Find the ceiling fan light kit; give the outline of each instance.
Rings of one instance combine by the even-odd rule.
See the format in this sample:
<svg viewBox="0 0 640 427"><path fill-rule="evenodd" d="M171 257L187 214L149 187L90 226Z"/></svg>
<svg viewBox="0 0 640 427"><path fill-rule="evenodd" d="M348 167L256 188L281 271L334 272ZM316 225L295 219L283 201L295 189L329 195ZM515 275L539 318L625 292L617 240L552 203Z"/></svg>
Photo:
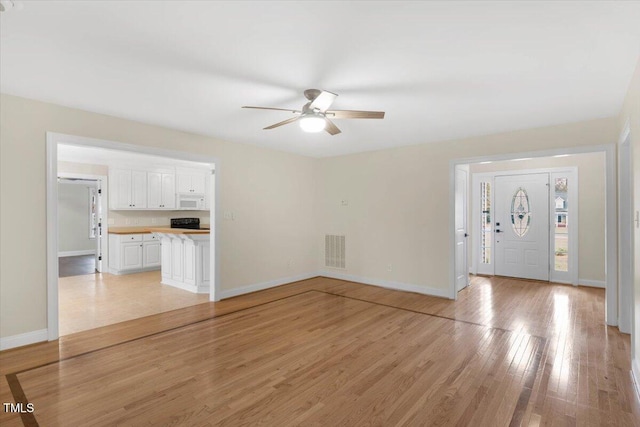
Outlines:
<svg viewBox="0 0 640 427"><path fill-rule="evenodd" d="M375 111L333 110L328 110L335 99L338 95L327 91L315 89L308 89L304 91L305 97L309 100L302 108L302 110L295 110L271 107L266 107L244 106L242 108L283 111L287 111L297 115L297 116L269 126L263 129L268 130L293 122L298 121L300 126L303 131L313 133L320 132L323 130L327 131L330 135L335 135L341 133L340 129L327 117L339 119L353 119L357 118L384 119L385 112Z"/></svg>
<svg viewBox="0 0 640 427"><path fill-rule="evenodd" d="M310 133L316 133L325 130L326 126L326 119L322 116L318 114L303 114L299 120L299 124L303 131Z"/></svg>

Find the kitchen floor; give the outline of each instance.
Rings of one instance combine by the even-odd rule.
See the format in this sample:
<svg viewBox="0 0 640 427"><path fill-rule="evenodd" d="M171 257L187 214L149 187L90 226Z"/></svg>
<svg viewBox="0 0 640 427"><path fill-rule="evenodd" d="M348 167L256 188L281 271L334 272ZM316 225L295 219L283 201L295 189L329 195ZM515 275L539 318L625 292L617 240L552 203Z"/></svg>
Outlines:
<svg viewBox="0 0 640 427"><path fill-rule="evenodd" d="M208 302L209 294L196 294L159 283L161 279L159 270L155 271L125 275L114 275L107 273L86 274L60 278L58 282L59 286L59 328L61 336L173 310Z"/></svg>

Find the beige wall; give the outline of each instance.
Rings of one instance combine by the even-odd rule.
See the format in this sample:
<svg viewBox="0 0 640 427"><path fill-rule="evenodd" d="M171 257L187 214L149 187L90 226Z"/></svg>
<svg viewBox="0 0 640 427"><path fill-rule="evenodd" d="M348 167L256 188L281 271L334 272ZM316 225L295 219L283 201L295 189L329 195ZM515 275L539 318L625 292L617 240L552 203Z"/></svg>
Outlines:
<svg viewBox="0 0 640 427"><path fill-rule="evenodd" d="M317 160L247 145L222 142L215 139L6 95L0 97L0 232L2 236L0 263L0 336L4 337L46 328L46 290L45 133L49 131L210 155L220 159L221 210L235 212L235 221L220 220L221 287L225 290L316 271L322 264L324 232L347 234L347 275L405 283L443 291L448 288L449 244L449 163L452 159L495 154L610 143L616 140L619 128L618 119L611 118L460 140L406 147ZM39 209L15 209L15 206L33 206ZM341 200L348 200L348 206L341 206Z"/></svg>
<svg viewBox="0 0 640 427"><path fill-rule="evenodd" d="M618 122L616 117L467 139L363 153L319 160L317 196L318 237L317 244L318 252L322 253L322 234L327 233L342 233L346 234L347 268L344 273L359 277L405 283L443 291L449 287L449 222L453 215L449 211L449 164L452 159L507 153L514 153L565 147L611 144L617 140ZM341 200L349 200L348 206L341 206ZM388 264L392 264L392 271L387 271Z"/></svg>
<svg viewBox="0 0 640 427"><path fill-rule="evenodd" d="M89 185L72 184L58 184L58 252L90 250L96 250L96 239L89 239Z"/></svg>
<svg viewBox="0 0 640 427"><path fill-rule="evenodd" d="M224 142L211 138L2 94L0 98L0 250L0 338L46 328L46 285L45 136L48 131L202 154L220 159L220 201L222 209L235 212L235 221L220 221L219 240L221 249L221 288L226 290L311 272L318 268L313 235L316 214L313 209L314 159L252 146Z"/></svg>
<svg viewBox="0 0 640 427"><path fill-rule="evenodd" d="M108 168L106 165L102 165L79 163L74 162L58 161L58 173L70 173L90 175L108 176Z"/></svg>
<svg viewBox="0 0 640 427"><path fill-rule="evenodd" d="M631 137L633 162L633 209L636 214L640 209L640 60L636 66L623 106L620 116L619 123L619 132L623 132L623 128L628 120L631 130ZM636 375L640 375L640 229L636 226L634 230L634 303L635 319L633 319L635 335L634 358L634 362L636 370Z"/></svg>
<svg viewBox="0 0 640 427"><path fill-rule="evenodd" d="M578 261L579 269L578 275L580 279L604 282L605 278L605 156L603 152L574 155L560 158L547 157L515 162L510 161L487 164L471 164L470 169L471 173L476 173L575 166L578 170L578 231L579 253ZM470 230L474 231L473 222L471 222Z"/></svg>

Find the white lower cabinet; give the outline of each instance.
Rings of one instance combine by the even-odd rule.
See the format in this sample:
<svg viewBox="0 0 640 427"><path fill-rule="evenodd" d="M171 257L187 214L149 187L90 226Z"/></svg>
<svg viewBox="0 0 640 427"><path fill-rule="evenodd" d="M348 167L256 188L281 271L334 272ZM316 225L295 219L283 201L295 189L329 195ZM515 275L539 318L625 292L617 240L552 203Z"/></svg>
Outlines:
<svg viewBox="0 0 640 427"><path fill-rule="evenodd" d="M161 264L161 247L159 239L154 234L109 234L109 268L112 274L126 274L159 269Z"/></svg>

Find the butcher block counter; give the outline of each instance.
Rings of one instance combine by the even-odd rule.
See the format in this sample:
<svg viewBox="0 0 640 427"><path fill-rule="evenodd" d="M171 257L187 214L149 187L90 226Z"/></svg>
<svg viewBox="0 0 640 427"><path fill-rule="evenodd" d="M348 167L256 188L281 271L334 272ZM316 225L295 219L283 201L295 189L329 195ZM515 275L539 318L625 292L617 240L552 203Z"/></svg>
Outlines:
<svg viewBox="0 0 640 427"><path fill-rule="evenodd" d="M180 234L210 234L210 228L204 228L196 229L177 228L163 227L147 227L146 229L150 232L157 233Z"/></svg>
<svg viewBox="0 0 640 427"><path fill-rule="evenodd" d="M200 229L186 229L165 227L147 226L137 226L133 227L129 226L123 227L108 227L108 234L120 234L124 235L129 234L148 234L153 232L181 234L209 234L210 231L207 225L203 225Z"/></svg>
<svg viewBox="0 0 640 427"><path fill-rule="evenodd" d="M147 226L140 226L132 227L129 226L125 227L108 227L108 234L120 234L124 235L129 234L146 234L150 233L150 232Z"/></svg>

